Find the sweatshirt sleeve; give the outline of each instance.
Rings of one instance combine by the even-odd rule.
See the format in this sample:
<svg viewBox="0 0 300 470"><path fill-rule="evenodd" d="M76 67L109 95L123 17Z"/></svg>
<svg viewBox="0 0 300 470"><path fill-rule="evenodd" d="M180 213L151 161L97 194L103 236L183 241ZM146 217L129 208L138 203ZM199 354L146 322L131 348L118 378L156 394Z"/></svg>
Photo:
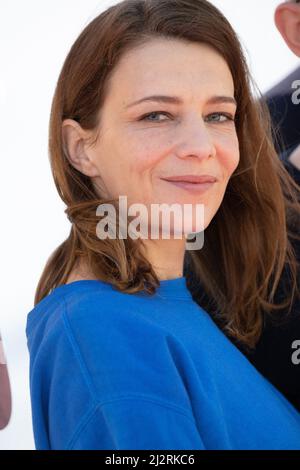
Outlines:
<svg viewBox="0 0 300 470"><path fill-rule="evenodd" d="M95 407L91 413L82 421L77 433L73 436L66 449L84 450L201 450L205 448L193 418L184 413L170 404L137 396L117 399Z"/></svg>

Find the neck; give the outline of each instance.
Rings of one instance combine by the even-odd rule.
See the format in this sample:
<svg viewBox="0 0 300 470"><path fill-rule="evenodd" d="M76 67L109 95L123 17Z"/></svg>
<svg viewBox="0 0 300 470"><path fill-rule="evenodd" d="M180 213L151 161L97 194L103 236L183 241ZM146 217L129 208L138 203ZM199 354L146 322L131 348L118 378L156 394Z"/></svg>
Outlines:
<svg viewBox="0 0 300 470"><path fill-rule="evenodd" d="M143 240L143 244L145 251L145 255L151 264L159 280L169 280L183 277L183 269L185 250L185 238L176 240L174 239L165 240L161 239L157 240Z"/></svg>

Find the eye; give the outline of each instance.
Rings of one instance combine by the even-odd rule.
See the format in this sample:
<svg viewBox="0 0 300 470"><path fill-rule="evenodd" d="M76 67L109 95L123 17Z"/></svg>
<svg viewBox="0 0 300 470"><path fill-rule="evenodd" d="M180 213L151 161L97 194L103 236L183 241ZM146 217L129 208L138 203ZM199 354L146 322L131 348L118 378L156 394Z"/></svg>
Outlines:
<svg viewBox="0 0 300 470"><path fill-rule="evenodd" d="M233 122L235 121L235 117L231 114L227 113L213 113L209 115L208 115L206 119L204 119L210 122L221 123L219 124L225 123L229 121ZM151 119L151 117L164 116L171 116L167 113L162 111L155 111L145 115L140 118L141 121L145 121L157 123L166 121L165 120L165 119L161 120L155 119Z"/></svg>
<svg viewBox="0 0 300 470"><path fill-rule="evenodd" d="M157 111L146 114L140 118L141 121L158 122L163 122L160 120L156 120L150 119L150 117L162 115L169 116L169 114L165 112ZM163 121L165 121L164 119Z"/></svg>
<svg viewBox="0 0 300 470"><path fill-rule="evenodd" d="M212 113L214 114L210 114L206 119L211 122L222 123L224 123L230 121L235 121L235 117L231 114L225 113Z"/></svg>

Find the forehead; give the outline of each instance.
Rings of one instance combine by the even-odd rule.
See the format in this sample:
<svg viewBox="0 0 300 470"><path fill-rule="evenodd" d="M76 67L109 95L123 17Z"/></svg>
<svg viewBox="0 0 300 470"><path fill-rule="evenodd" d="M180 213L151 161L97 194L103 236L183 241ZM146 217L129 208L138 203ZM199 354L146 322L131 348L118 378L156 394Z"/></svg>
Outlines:
<svg viewBox="0 0 300 470"><path fill-rule="evenodd" d="M143 97L144 93L159 94L181 94L185 97L206 94L234 93L233 79L229 67L221 55L209 46L203 43L197 43L174 39L154 39L125 53L115 68L111 78L108 96L111 100L117 101L121 100L125 107L129 102Z"/></svg>

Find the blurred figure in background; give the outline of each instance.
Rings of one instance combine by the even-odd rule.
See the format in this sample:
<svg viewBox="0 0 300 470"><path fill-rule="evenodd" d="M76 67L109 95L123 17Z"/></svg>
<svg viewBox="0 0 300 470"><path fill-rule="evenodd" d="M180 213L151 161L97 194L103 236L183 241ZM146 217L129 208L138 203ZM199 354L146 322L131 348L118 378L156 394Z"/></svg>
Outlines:
<svg viewBox="0 0 300 470"><path fill-rule="evenodd" d="M9 421L11 414L11 396L9 379L4 350L1 335L0 333L0 430L6 427Z"/></svg>
<svg viewBox="0 0 300 470"><path fill-rule="evenodd" d="M288 169L298 184L300 184L300 64L299 67L287 77L269 91L266 95L267 102L272 118L274 126L279 133L279 140L275 139L276 148L281 155ZM278 29L291 51L300 57L300 0L294 0L281 3L277 8L275 12L275 22Z"/></svg>

